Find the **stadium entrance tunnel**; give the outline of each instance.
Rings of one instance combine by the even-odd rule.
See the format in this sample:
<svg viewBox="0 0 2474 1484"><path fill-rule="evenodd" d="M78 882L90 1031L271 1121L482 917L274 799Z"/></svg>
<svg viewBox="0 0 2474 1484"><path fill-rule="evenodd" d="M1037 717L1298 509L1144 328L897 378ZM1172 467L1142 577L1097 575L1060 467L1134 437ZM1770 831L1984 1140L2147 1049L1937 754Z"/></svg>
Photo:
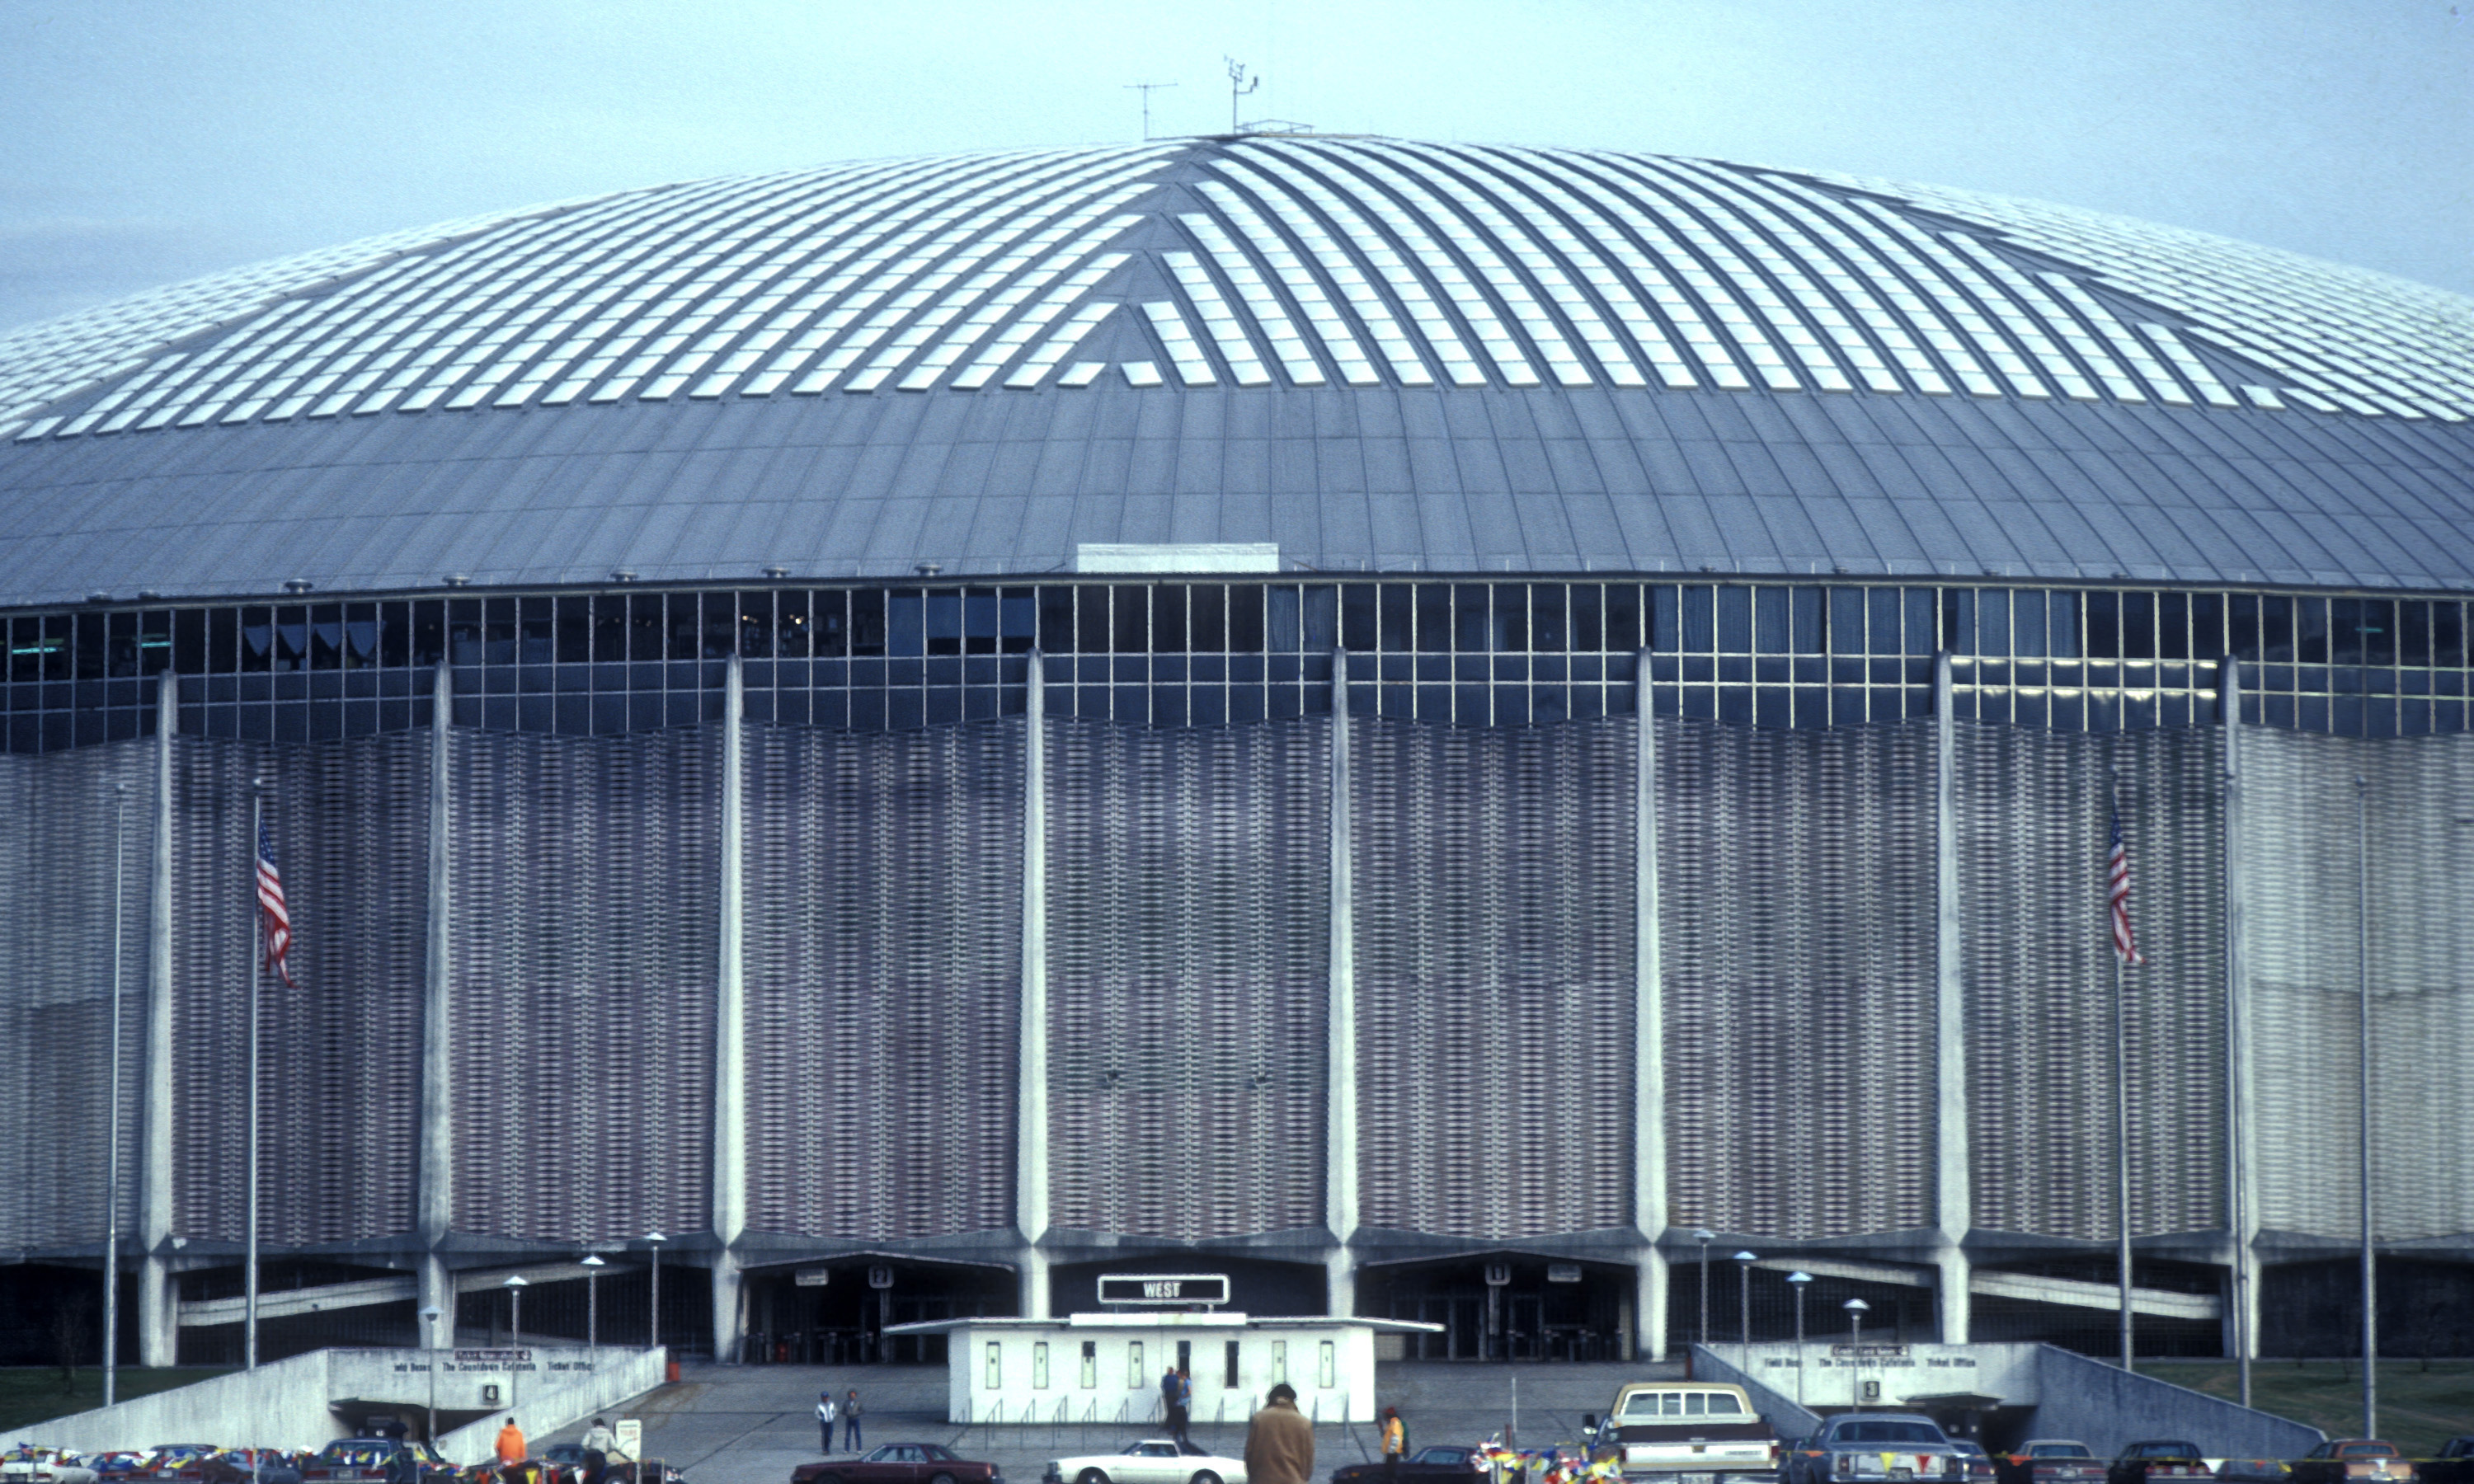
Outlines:
<svg viewBox="0 0 2474 1484"><path fill-rule="evenodd" d="M1596 1361L1624 1359L1635 1353L1636 1318L1632 1309L1637 1271L1631 1264L1578 1260L1522 1252L1506 1252L1368 1264L1358 1278L1358 1311L1361 1316L1420 1321L1443 1326L1443 1332L1399 1335L1399 1359L1526 1361Z"/></svg>
<svg viewBox="0 0 2474 1484"><path fill-rule="evenodd" d="M1322 1264L1260 1259L1207 1252L1180 1251L1167 1253L1138 1254L1101 1261L1055 1264L1051 1270L1051 1313L1060 1316L1100 1310L1097 1281L1104 1275L1154 1276L1188 1275L1225 1275L1229 1281L1229 1310L1256 1317L1322 1316L1327 1312L1326 1273Z"/></svg>
<svg viewBox="0 0 2474 1484"><path fill-rule="evenodd" d="M743 1277L746 1334L742 1357L748 1363L820 1364L942 1364L946 1358L944 1335L887 1335L888 1327L943 1319L1017 1314L1018 1278L1010 1266L861 1252L805 1261L777 1262L748 1269Z"/></svg>

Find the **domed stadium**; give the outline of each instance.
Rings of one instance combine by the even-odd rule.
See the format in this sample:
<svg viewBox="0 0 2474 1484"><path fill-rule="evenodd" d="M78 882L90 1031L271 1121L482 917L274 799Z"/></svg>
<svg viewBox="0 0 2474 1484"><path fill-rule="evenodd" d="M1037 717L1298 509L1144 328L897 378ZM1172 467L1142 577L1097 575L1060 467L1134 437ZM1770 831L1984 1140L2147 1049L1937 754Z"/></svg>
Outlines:
<svg viewBox="0 0 2474 1484"><path fill-rule="evenodd" d="M904 1322L1089 1308L1101 1273L1228 1273L1237 1309L1431 1320L1406 1352L1436 1359L1661 1356L1710 1330L1783 1338L1801 1268L1823 1333L1858 1296L1881 1337L2113 1346L2126 1226L2137 1347L2148 1355L2351 1353L2355 1249L2370 1225L2390 1347L2460 1354L2474 1332L2474 1161L2446 1110L2474 1107L2468 616L2474 572L2474 300L2177 227L1932 186L1660 155L1261 135L867 162L672 184L442 225L204 278L0 337L0 620L8 626L5 1041L16 1089L0 1141L0 1241L21 1317L92 1289L116 1247L124 1349L155 1365L240 1355L246 1251L261 1253L260 1352L494 1335L506 1275L527 1275L526 1334L658 1339L723 1359L918 1360L939 1350ZM254 839L279 863L293 936L279 967L260 965ZM2122 965L2106 894L2118 821L2137 961Z"/></svg>

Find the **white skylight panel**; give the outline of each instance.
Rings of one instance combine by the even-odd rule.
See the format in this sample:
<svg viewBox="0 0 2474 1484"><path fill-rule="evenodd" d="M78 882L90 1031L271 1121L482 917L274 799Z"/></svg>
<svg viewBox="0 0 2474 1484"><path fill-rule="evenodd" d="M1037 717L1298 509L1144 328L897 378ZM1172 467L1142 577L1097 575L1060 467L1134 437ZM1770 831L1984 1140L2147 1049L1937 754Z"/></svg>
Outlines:
<svg viewBox="0 0 2474 1484"><path fill-rule="evenodd" d="M1944 234L1974 269L1980 267L1983 275L1976 280L1988 298L2006 303L2006 312L1998 312L2005 328L2025 344L2071 399L2096 400L2098 392L2058 347L2049 331L2059 333L2065 321L2074 332L2078 327L2025 275L1965 233L1953 231ZM2122 379L2117 369L2113 379Z"/></svg>
<svg viewBox="0 0 2474 1484"><path fill-rule="evenodd" d="M1352 385L1372 385L1380 378L1341 313L1324 293L1322 285L1277 232L1230 185L1206 179L1198 186L1230 220L1280 276L1346 382ZM1389 327L1392 340L1381 347L1405 384L1425 385L1432 380L1381 300L1359 275L1354 288L1342 284L1344 296L1350 299L1372 335L1379 325ZM1297 230L1307 251L1329 267L1334 260L1346 263L1346 257L1313 219L1270 181L1226 162L1215 162L1218 168L1247 181L1251 189Z"/></svg>
<svg viewBox="0 0 2474 1484"><path fill-rule="evenodd" d="M2160 323L2142 322L2138 328L2200 394L2201 397L2212 407L2236 407L2240 402L2199 357L2187 347L2170 326Z"/></svg>
<svg viewBox="0 0 2474 1484"><path fill-rule="evenodd" d="M1143 303L1142 307L1182 382L1190 387L1214 385L1217 379L1208 358L1172 301L1159 300ZM1015 380L1008 378L1007 386L1013 385Z"/></svg>
<svg viewBox="0 0 2474 1484"><path fill-rule="evenodd" d="M1210 214L1198 212L1181 214L1179 219L1229 278L1262 329L1294 385L1322 385L1326 378L1278 298L1249 258ZM1224 211L1251 213L1219 181L1202 181L1201 187ZM1371 367L1365 371L1370 380Z"/></svg>
<svg viewBox="0 0 2474 1484"><path fill-rule="evenodd" d="M1421 283L1383 238L1349 205L1317 180L1275 156L1249 151L1247 158L1279 178L1323 212L1376 269L1457 383L1483 384L1473 358ZM1299 224L1311 220L1285 197L1266 198L1275 214L1294 228L1346 297L1398 377L1405 385L1431 385L1431 377L1377 291L1366 279L1356 261L1317 226L1310 237ZM1249 179L1224 162L1219 167L1243 181Z"/></svg>
<svg viewBox="0 0 2474 1484"><path fill-rule="evenodd" d="M1128 261L1129 254L1120 252L1104 254L1067 278L1064 282L1007 324L979 359L955 377L954 385L960 390L976 390L989 380L1047 325L1108 275Z"/></svg>
<svg viewBox="0 0 2474 1484"><path fill-rule="evenodd" d="M1077 361L1057 375L1057 382L1060 387L1074 389L1086 387L1107 368L1104 361Z"/></svg>
<svg viewBox="0 0 2474 1484"><path fill-rule="evenodd" d="M2119 357L2159 399L2172 405L2192 405L2193 399L2144 343L2135 337L2108 309L2064 274L2047 272L2041 275L2087 323L2092 324Z"/></svg>
<svg viewBox="0 0 2474 1484"><path fill-rule="evenodd" d="M1562 385L1589 385L1593 379L1551 315L1537 300L1524 279L1498 254L1472 216L1512 251L1536 250L1524 233L1480 194L1413 151L1372 146L1352 153L1349 160L1408 200L1445 233L1455 249L1473 266L1526 332ZM1495 318L1474 292L1469 297L1491 323ZM1529 384L1516 380L1498 356L1498 367L1515 385Z"/></svg>
<svg viewBox="0 0 2474 1484"><path fill-rule="evenodd" d="M1178 282L1229 368L1232 376L1240 386L1266 385L1272 380L1249 336L1195 253L1178 251L1164 252L1163 259ZM1146 304L1148 314L1157 306ZM1155 326L1160 317L1152 314Z"/></svg>
<svg viewBox="0 0 2474 1484"><path fill-rule="evenodd" d="M1155 363L1148 360L1122 363L1120 370L1128 385L1135 388L1147 388L1157 387L1163 384L1164 379Z"/></svg>
<svg viewBox="0 0 2474 1484"><path fill-rule="evenodd" d="M928 353L897 385L903 391L923 391L983 341L1007 315L1108 240L1142 220L1139 216L1126 215L1113 218L974 308L963 323ZM982 385L1032 336L1035 324L1010 342L1003 342L993 363L982 363L974 379L958 378L956 386L969 390ZM1127 253L1106 254L1078 278L1091 284L1127 259ZM1081 213L1039 234L1024 247L1043 247L1085 219Z"/></svg>
<svg viewBox="0 0 2474 1484"><path fill-rule="evenodd" d="M1005 386L1010 390L1028 390L1032 388L1090 332L1118 306L1114 301L1096 301L1079 307L1061 327L1006 379Z"/></svg>

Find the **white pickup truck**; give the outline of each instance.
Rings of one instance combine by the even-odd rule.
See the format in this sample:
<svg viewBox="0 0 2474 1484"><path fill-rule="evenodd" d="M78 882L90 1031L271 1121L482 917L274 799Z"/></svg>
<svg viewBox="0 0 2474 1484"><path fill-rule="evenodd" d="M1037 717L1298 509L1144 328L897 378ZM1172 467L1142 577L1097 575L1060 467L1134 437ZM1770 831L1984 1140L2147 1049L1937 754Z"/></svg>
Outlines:
<svg viewBox="0 0 2474 1484"><path fill-rule="evenodd" d="M1756 1411L1743 1388L1712 1382L1630 1382L1620 1387L1592 1441L1591 1459L1616 1463L1627 1476L1673 1480L1680 1484L1717 1484L1726 1476L1773 1475L1778 1466L1780 1443L1774 1428Z"/></svg>

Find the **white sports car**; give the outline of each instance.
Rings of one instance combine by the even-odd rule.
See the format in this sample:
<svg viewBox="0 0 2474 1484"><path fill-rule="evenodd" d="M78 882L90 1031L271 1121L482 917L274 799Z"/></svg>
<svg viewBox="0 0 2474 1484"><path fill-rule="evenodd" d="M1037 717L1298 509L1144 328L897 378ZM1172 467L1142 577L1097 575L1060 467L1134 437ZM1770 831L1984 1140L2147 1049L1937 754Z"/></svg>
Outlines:
<svg viewBox="0 0 2474 1484"><path fill-rule="evenodd" d="M1183 1450L1172 1440L1154 1439L1134 1442L1119 1452L1050 1461L1043 1476L1047 1484L1246 1484L1247 1476L1242 1459Z"/></svg>

